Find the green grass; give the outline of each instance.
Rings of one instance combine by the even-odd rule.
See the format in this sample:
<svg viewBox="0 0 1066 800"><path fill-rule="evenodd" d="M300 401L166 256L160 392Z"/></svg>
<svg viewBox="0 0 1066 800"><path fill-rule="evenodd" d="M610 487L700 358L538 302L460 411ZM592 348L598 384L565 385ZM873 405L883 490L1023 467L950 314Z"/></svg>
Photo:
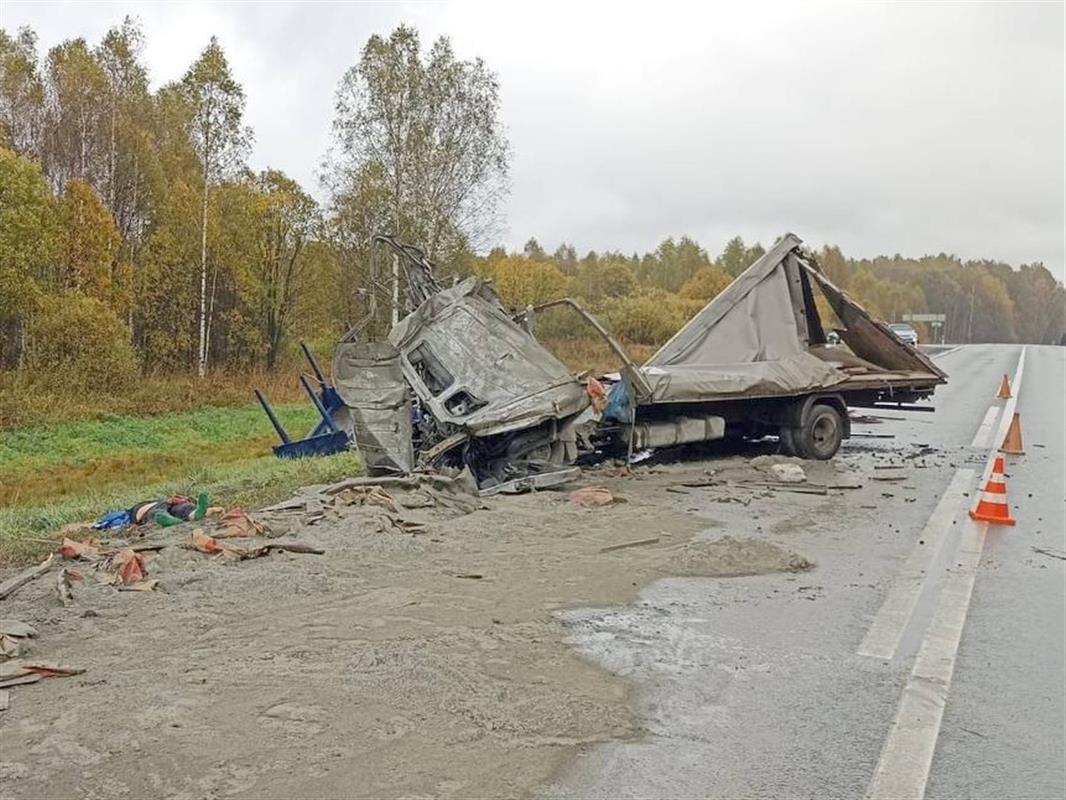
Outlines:
<svg viewBox="0 0 1066 800"><path fill-rule="evenodd" d="M210 449L254 437L275 436L273 429L258 404L237 407L212 407L151 417L113 416L103 419L63 423L0 433L0 474L15 469L32 471L56 464L73 465L122 453L171 452ZM290 435L297 437L305 435L319 418L316 411L309 403L279 405L275 410Z"/></svg>
<svg viewBox="0 0 1066 800"><path fill-rule="evenodd" d="M56 424L0 433L0 562L22 561L39 555L65 524L93 521L107 511L127 508L140 501L177 494L208 493L213 504L254 506L285 497L297 486L335 480L362 472L356 452L299 460L276 459L269 448L276 442L272 429L258 405L234 407L212 407L150 417L121 416ZM278 406L277 411L290 432L301 437L313 425L317 414L308 404Z"/></svg>

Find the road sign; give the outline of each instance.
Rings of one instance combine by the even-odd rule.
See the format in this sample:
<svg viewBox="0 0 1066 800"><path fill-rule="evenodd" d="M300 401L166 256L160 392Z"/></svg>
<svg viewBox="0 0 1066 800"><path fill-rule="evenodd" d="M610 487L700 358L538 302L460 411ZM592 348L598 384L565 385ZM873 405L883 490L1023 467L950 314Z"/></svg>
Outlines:
<svg viewBox="0 0 1066 800"><path fill-rule="evenodd" d="M943 323L946 321L946 315L933 313L918 313L916 314L902 314L902 320L909 322L918 322Z"/></svg>

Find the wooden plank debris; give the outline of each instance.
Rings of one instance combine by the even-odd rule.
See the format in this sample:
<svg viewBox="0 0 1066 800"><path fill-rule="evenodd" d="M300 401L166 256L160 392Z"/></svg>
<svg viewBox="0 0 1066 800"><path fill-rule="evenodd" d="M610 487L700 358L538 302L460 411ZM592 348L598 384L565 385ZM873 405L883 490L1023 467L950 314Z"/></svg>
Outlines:
<svg viewBox="0 0 1066 800"><path fill-rule="evenodd" d="M32 581L50 570L54 561L54 553L41 563L22 572L10 579L0 584L0 599L4 599L26 584Z"/></svg>
<svg viewBox="0 0 1066 800"><path fill-rule="evenodd" d="M605 553L627 548L654 544L660 541L660 537L650 537L647 538L614 544L599 548L599 553Z"/></svg>

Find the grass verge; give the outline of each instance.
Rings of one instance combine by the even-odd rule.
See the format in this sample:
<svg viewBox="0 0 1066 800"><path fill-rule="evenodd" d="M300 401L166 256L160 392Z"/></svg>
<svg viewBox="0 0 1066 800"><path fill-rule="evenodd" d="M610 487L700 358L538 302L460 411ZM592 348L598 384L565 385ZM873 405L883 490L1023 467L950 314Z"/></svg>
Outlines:
<svg viewBox="0 0 1066 800"><path fill-rule="evenodd" d="M177 494L208 493L216 505L258 505L284 496L300 485L330 481L362 471L356 453L300 460L283 460L273 457L270 446L276 443L268 422L257 404L226 408L210 407L150 417L121 416L68 422L0 433L0 562L23 561L46 549L64 525L93 521L106 511L127 508L140 501ZM317 413L307 404L277 406L279 417L292 432L301 435L313 425Z"/></svg>
<svg viewBox="0 0 1066 800"><path fill-rule="evenodd" d="M282 460L269 455L224 464L208 465L184 475L148 485L129 485L118 488L95 490L90 487L83 492L51 501L0 508L0 563L17 563L33 558L52 548L59 539L59 529L70 523L91 522L108 510L127 508L142 500L178 494L208 493L213 504L229 507L239 505L252 507L283 498L298 486L335 481L361 472L361 465L357 452L347 452L331 456L296 460Z"/></svg>

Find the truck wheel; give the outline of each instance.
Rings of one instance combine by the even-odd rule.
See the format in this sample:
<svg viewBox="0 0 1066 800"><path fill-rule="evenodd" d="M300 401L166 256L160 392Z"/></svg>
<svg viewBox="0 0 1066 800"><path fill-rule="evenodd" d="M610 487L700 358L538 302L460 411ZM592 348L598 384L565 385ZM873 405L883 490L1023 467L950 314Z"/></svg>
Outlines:
<svg viewBox="0 0 1066 800"><path fill-rule="evenodd" d="M836 408L823 404L815 404L809 410L801 426L792 433L793 444L797 455L807 459L828 460L836 454L843 438L844 426L841 416Z"/></svg>

